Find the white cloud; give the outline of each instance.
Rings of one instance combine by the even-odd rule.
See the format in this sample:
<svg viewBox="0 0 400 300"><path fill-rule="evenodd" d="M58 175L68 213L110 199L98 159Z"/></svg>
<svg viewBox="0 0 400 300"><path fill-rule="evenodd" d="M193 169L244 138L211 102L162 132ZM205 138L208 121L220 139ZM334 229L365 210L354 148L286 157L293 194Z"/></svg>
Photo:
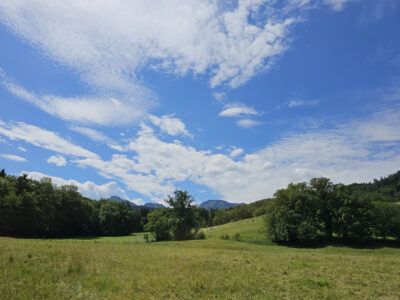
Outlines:
<svg viewBox="0 0 400 300"><path fill-rule="evenodd" d="M290 108L292 108L302 106L313 106L318 105L319 101L317 100L308 101L299 99L294 99L290 100L287 106Z"/></svg>
<svg viewBox="0 0 400 300"><path fill-rule="evenodd" d="M27 160L23 157L11 154L1 154L0 156L6 159L7 159L19 162L26 162Z"/></svg>
<svg viewBox="0 0 400 300"><path fill-rule="evenodd" d="M52 163L58 166L65 166L67 163L66 159L63 156L59 155L54 155L56 156L52 156L47 159L48 164L49 163Z"/></svg>
<svg viewBox="0 0 400 300"><path fill-rule="evenodd" d="M77 0L64 3L41 0L28 1L24 0L5 1L0 4L0 21L55 60L80 72L83 79L100 89L122 90L131 91L144 88L137 85L136 72L146 66L179 74L191 72L195 74L211 73L210 85L216 86L226 82L235 87L244 83L257 72L266 68L273 63L273 58L284 52L287 48L286 36L290 25L296 20L290 16L279 14L265 18L259 10L266 8L274 9L274 4L267 1L240 1L236 7L217 1L206 0L202 1L148 1L110 2L105 1L83 4ZM249 16L258 17L256 25L249 22Z"/></svg>
<svg viewBox="0 0 400 300"><path fill-rule="evenodd" d="M290 135L257 151L243 156L238 160L223 154L214 154L210 151L201 151L181 143L169 143L162 141L147 127L143 127L138 136L130 142L126 149L136 154L131 158L125 155L114 155L109 162L91 158L75 160L78 165L94 167L104 176L120 180L130 189L141 193L158 202L173 191L177 182L190 181L208 187L225 199L234 202L250 202L270 196L279 188L286 186L289 182L306 180L318 176L326 176L337 182L349 183L357 181L365 182L397 171L400 164L400 155L398 150L400 146L400 107L378 111L366 118L339 125L330 129L313 129L312 131Z"/></svg>
<svg viewBox="0 0 400 300"><path fill-rule="evenodd" d="M122 151L122 147L118 145L119 144L101 132L97 130L90 128L85 127L71 126L70 129L77 132L82 134L88 137L94 141L106 144L112 149L119 151Z"/></svg>
<svg viewBox="0 0 400 300"><path fill-rule="evenodd" d="M336 11L340 11L344 9L345 5L349 2L356 1L354 0L323 0L324 3L329 6L333 8L332 9Z"/></svg>
<svg viewBox="0 0 400 300"><path fill-rule="evenodd" d="M227 97L225 92L215 92L214 91L213 96L217 101L219 103L223 103L226 98Z"/></svg>
<svg viewBox="0 0 400 300"><path fill-rule="evenodd" d="M212 88L222 85L229 85L232 89L244 84L258 73L267 71L290 46L290 28L296 23L304 20L303 15L307 10L320 6L320 1L292 0L285 2L265 0L245 0L235 3L216 0L124 1L87 1L73 0L65 2L41 0L15 0L0 2L0 21L14 33L34 47L38 48L45 56L74 71L93 90L93 95L67 97L34 93L8 81L2 73L3 84L15 95L33 104L50 114L64 120L87 124L110 125L124 125L141 121L157 102L157 97L143 80L141 71L148 69L184 76L188 74L206 76ZM342 9L347 0L322 0L336 11ZM223 93L214 93L216 99L223 99Z"/></svg>
<svg viewBox="0 0 400 300"><path fill-rule="evenodd" d="M237 125L241 127L247 128L251 128L255 126L261 125L261 122L250 119L244 119L237 121Z"/></svg>
<svg viewBox="0 0 400 300"><path fill-rule="evenodd" d="M116 182L109 182L102 185L98 185L93 182L89 181L82 183L72 179L68 180L58 177L51 176L38 172L32 172L24 171L20 174L26 173L30 179L39 180L44 177L51 178L53 184L56 184L57 186L68 185L73 185L77 187L79 192L84 196L93 199L108 198L112 196L118 196L124 199L128 199L128 198L124 190L120 188Z"/></svg>
<svg viewBox="0 0 400 300"><path fill-rule="evenodd" d="M245 151L241 148L236 148L232 150L229 155L232 158L234 158L242 154Z"/></svg>
<svg viewBox="0 0 400 300"><path fill-rule="evenodd" d="M27 150L23 147L19 146L18 149L19 150L22 152L26 152Z"/></svg>
<svg viewBox="0 0 400 300"><path fill-rule="evenodd" d="M82 123L106 125L120 125L127 124L138 121L145 116L145 112L151 101L147 101L147 104L141 103L131 98L128 100L124 100L121 97L117 98L111 96L91 97L81 97L69 98L50 95L37 95L11 82L3 77L3 85L11 93L15 96L20 98L35 105L49 114L64 120Z"/></svg>
<svg viewBox="0 0 400 300"><path fill-rule="evenodd" d="M98 156L92 152L74 144L62 138L57 134L51 131L46 130L36 126L31 125L21 122L17 122L10 125L0 125L0 135L3 135L12 140L22 140L33 145L53 151L61 154L73 156L78 157L90 157L94 158Z"/></svg>
<svg viewBox="0 0 400 300"><path fill-rule="evenodd" d="M258 112L253 108L247 106L243 104L238 103L236 104L231 104L224 106L224 110L219 113L219 116L228 117L237 117L255 115L259 115L260 113Z"/></svg>
<svg viewBox="0 0 400 300"><path fill-rule="evenodd" d="M184 123L179 119L174 117L172 116L174 115L164 115L160 117L157 117L153 115L150 115L149 118L150 120L153 124L161 129L161 131L173 136L179 135L190 136L188 137L193 137L187 130Z"/></svg>

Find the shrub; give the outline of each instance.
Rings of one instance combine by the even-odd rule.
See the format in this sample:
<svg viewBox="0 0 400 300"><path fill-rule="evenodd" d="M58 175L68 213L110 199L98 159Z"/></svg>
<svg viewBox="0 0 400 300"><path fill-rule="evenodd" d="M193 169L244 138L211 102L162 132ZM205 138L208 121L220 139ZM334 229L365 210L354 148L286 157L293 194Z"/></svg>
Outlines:
<svg viewBox="0 0 400 300"><path fill-rule="evenodd" d="M143 237L145 241L147 244L149 241L149 237L147 233L146 234L145 233Z"/></svg>
<svg viewBox="0 0 400 300"><path fill-rule="evenodd" d="M229 235L227 234L223 234L219 237L224 240L228 240L229 239Z"/></svg>
<svg viewBox="0 0 400 300"><path fill-rule="evenodd" d="M199 231L196 236L197 239L206 239L206 235L203 231Z"/></svg>

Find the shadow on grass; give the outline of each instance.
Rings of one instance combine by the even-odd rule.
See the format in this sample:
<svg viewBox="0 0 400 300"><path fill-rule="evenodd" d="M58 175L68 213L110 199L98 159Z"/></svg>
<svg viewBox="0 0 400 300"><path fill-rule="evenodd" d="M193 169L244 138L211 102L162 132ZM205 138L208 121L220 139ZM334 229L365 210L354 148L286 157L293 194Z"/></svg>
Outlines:
<svg viewBox="0 0 400 300"><path fill-rule="evenodd" d="M335 238L331 241L322 241L310 243L276 243L276 245L279 245L296 248L323 248L328 246L337 247L347 247L357 249L379 249L387 247L394 248L400 248L400 241L392 240L372 240L364 242L357 242L349 240L345 240L337 238Z"/></svg>

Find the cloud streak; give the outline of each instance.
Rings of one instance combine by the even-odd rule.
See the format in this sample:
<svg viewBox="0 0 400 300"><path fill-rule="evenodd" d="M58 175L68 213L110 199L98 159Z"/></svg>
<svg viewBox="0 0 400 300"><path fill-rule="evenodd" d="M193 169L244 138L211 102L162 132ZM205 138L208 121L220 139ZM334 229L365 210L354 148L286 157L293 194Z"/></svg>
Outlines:
<svg viewBox="0 0 400 300"><path fill-rule="evenodd" d="M27 160L23 157L11 154L1 154L0 156L6 159L18 162L26 162Z"/></svg>
<svg viewBox="0 0 400 300"><path fill-rule="evenodd" d="M36 146L62 154L77 157L81 157L96 158L99 156L92 152L74 144L60 137L57 133L43 129L39 127L21 122L17 122L9 125L0 125L0 134L6 137L11 140L21 140Z"/></svg>

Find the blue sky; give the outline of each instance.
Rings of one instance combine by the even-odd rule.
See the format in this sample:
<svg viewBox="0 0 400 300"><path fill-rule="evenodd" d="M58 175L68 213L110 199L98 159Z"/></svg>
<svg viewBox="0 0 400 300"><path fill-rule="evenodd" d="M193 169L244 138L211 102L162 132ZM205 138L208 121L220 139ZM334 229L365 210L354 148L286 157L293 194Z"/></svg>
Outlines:
<svg viewBox="0 0 400 300"><path fill-rule="evenodd" d="M160 202L177 188L188 190L200 202L210 199L223 199L233 202L252 202L272 195L276 189L317 176L325 176L342 183L365 182L398 171L400 163L400 2L396 0L305 0L269 1L256 0L236 1L99 1L95 3L78 1L59 2L40 0L0 1L0 167L17 176L23 172L36 179L47 176L56 184L75 184L84 195L95 199L117 195L138 203L153 201Z"/></svg>

